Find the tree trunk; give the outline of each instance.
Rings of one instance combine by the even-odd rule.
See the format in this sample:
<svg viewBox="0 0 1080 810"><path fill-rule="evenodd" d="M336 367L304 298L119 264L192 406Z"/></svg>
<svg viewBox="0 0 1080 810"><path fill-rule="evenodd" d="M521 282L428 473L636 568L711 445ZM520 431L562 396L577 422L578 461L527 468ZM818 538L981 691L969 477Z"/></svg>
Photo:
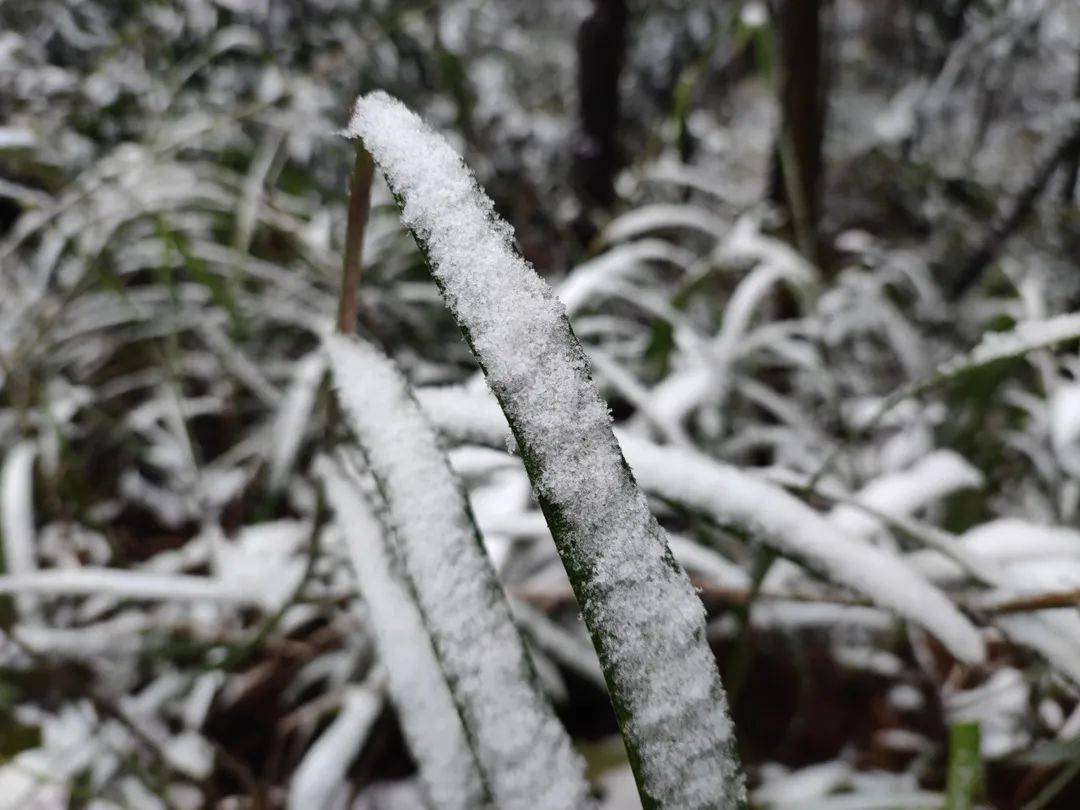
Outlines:
<svg viewBox="0 0 1080 810"><path fill-rule="evenodd" d="M771 196L787 208L790 214L796 243L803 254L813 262L818 257L817 228L820 215L823 166L822 151L825 121L825 87L822 52L821 0L779 0L774 7L774 25L777 48L778 85L781 126Z"/></svg>
<svg viewBox="0 0 1080 810"><path fill-rule="evenodd" d="M1080 172L1080 141L1072 145L1070 152L1065 156L1064 171L1065 175L1061 189L1061 201L1066 204L1072 203L1075 199L1075 192ZM1074 97L1076 101L1080 103L1080 52L1078 52L1077 71L1075 82Z"/></svg>
<svg viewBox="0 0 1080 810"><path fill-rule="evenodd" d="M627 0L593 0L593 12L581 23L577 43L578 65L578 90L580 133L575 149L575 181L586 205L609 206L615 199L614 179L621 163L617 138L619 114L619 80L626 50Z"/></svg>

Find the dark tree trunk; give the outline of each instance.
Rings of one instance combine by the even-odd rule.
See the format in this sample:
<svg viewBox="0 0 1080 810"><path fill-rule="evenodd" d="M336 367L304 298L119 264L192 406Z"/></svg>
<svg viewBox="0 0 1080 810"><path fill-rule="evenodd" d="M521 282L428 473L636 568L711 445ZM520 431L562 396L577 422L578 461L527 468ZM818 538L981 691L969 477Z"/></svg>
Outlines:
<svg viewBox="0 0 1080 810"><path fill-rule="evenodd" d="M1080 141L1072 145L1070 151L1065 157L1064 170L1065 175L1061 189L1061 201L1066 204L1074 202L1077 183L1080 176ZM1078 52L1077 71L1075 82L1074 97L1076 101L1080 103L1080 52Z"/></svg>
<svg viewBox="0 0 1080 810"><path fill-rule="evenodd" d="M781 126L773 179L772 197L787 208L790 214L796 243L804 254L813 261L817 259L817 227L820 216L823 166L822 154L825 120L825 75L823 61L821 0L779 0L774 6L779 99Z"/></svg>
<svg viewBox="0 0 1080 810"><path fill-rule="evenodd" d="M575 149L575 173L576 184L586 204L608 206L615 200L614 179L621 164L617 136L620 107L619 96L619 80L626 51L627 0L593 0L593 11L580 26L577 43L578 65L578 92L580 133Z"/></svg>

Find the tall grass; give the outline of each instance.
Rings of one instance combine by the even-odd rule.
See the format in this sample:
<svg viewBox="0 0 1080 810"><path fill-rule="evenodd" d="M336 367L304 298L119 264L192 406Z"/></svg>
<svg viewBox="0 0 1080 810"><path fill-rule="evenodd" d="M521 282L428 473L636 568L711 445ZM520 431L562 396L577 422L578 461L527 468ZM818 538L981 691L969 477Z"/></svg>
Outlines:
<svg viewBox="0 0 1080 810"><path fill-rule="evenodd" d="M598 654L644 805L648 808L739 807L746 801L743 780L734 752L734 736L717 668L705 637L703 609L632 476L612 432L609 411L590 380L588 363L557 298L514 249L510 228L493 214L491 203L453 149L400 103L380 92L359 99L350 129L381 169L445 299L505 413ZM415 498L424 494L412 485Z"/></svg>

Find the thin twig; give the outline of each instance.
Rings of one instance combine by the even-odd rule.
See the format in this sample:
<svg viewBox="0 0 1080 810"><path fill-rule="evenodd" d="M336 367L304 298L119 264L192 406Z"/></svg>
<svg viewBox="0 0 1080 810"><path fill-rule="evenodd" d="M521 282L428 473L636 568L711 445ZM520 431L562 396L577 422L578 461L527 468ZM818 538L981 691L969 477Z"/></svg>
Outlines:
<svg viewBox="0 0 1080 810"><path fill-rule="evenodd" d="M1074 608L1080 606L1080 588L1067 590L1007 596L990 593L973 602L973 607L983 612L998 615L1021 613L1060 608Z"/></svg>
<svg viewBox="0 0 1080 810"><path fill-rule="evenodd" d="M357 140L355 161L347 217L342 285L337 320L337 331L343 334L353 334L358 313L357 290L362 273L363 251L363 242L370 210L371 188L374 170L374 164L371 154L366 150L361 142Z"/></svg>

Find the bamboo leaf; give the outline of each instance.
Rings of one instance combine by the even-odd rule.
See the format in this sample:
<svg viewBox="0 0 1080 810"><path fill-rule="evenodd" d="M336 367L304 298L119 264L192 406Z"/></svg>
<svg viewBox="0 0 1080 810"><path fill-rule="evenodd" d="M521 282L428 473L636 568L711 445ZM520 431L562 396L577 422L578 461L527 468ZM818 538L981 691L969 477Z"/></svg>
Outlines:
<svg viewBox="0 0 1080 810"><path fill-rule="evenodd" d="M334 334L325 339L339 400L387 507L397 544L395 549L470 740L481 774L495 804L501 810L574 810L589 804L582 763L537 685L525 647L474 524L465 496L438 444L438 437L412 396L406 382L392 361L372 346L352 337Z"/></svg>
<svg viewBox="0 0 1080 810"><path fill-rule="evenodd" d="M393 531L383 503L379 511L371 505L378 493L360 483L347 455L340 454L337 462L321 457L316 468L325 488L370 616L378 654L387 671L389 690L432 806L444 810L473 810L484 805L484 789L474 754L420 612L399 568L388 536Z"/></svg>
<svg viewBox="0 0 1080 810"><path fill-rule="evenodd" d="M914 571L896 554L857 539L778 486L696 452L662 445L619 431L618 440L642 488L650 494L704 514L720 525L732 526L776 552L794 558L830 580L848 587L932 632L958 659L975 663L985 660L985 650L979 632L942 591ZM448 387L420 390L420 399L440 429L452 436L499 447L509 430L490 397Z"/></svg>
<svg viewBox="0 0 1080 810"><path fill-rule="evenodd" d="M668 550L664 535L632 477L611 431L609 411L589 379L588 363L553 292L513 248L511 228L493 214L493 206L454 150L400 103L381 92L360 98L349 130L373 156L401 207L403 223L414 233L450 309L471 346L509 422L597 650L644 804L651 808L734 808L745 804L743 780L734 753L734 735L715 661L706 641L703 609L688 579Z"/></svg>

